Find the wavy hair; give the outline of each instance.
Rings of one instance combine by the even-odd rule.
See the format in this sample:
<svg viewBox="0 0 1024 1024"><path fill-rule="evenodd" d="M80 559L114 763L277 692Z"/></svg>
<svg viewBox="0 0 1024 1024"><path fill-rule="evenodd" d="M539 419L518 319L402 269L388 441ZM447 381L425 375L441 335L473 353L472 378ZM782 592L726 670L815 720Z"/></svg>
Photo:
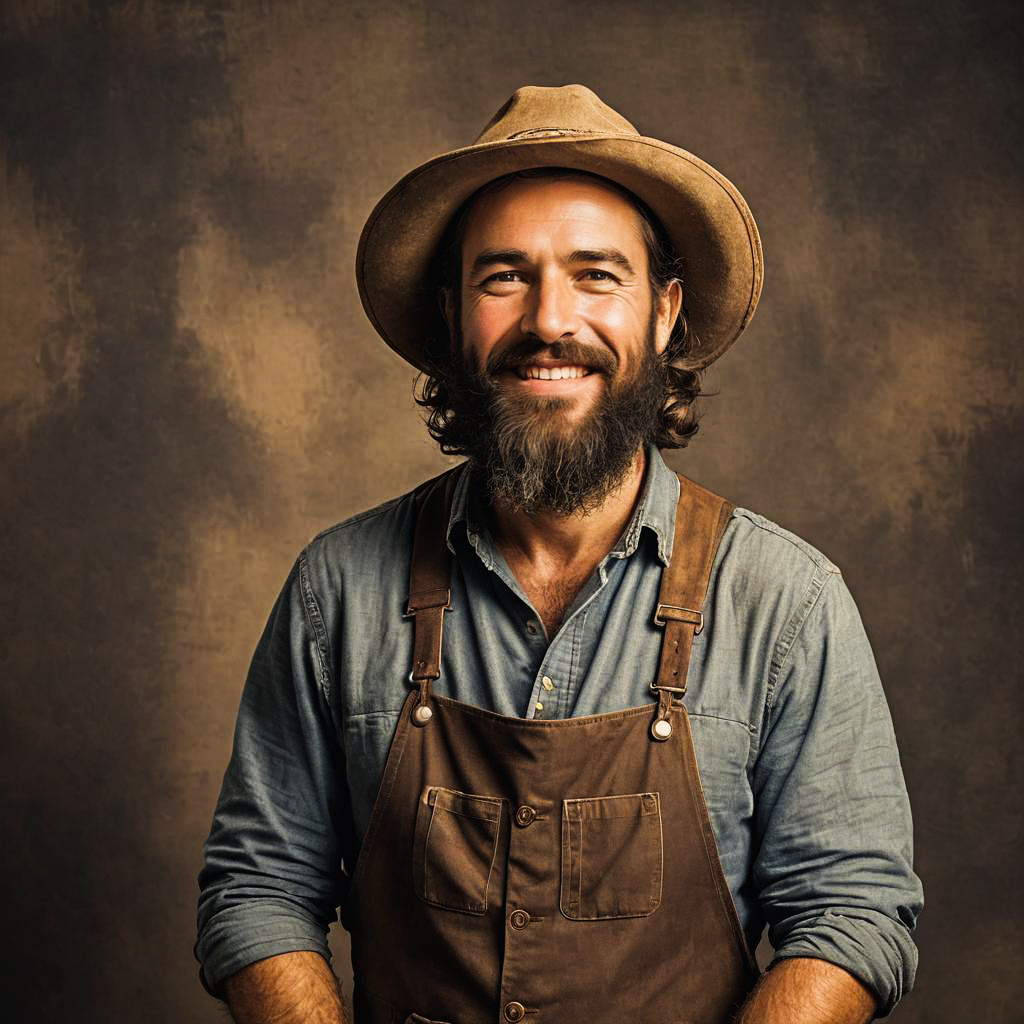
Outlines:
<svg viewBox="0 0 1024 1024"><path fill-rule="evenodd" d="M613 181L588 172L567 168L541 167L514 172L489 182L462 204L449 223L439 245L429 285L435 296L443 289L451 289L458 300L461 288L461 257L467 216L478 196L499 190L519 178L535 179L590 178L617 191L634 207L640 219L641 232L648 258L648 274L652 296L659 295L675 280L683 284L682 266L660 221L642 200ZM425 325L424 361L428 369L418 377L415 401L424 409L427 428L445 454L462 455L470 453L466 431L471 425L462 423L457 408L456 394L466 386L465 370L455 350L448 327L436 303L436 308L434 323ZM699 343L686 314L685 297L664 352L659 355L664 383L664 396L657 422L649 440L662 449L684 448L699 429L696 399L701 396L702 373L692 365L691 356Z"/></svg>

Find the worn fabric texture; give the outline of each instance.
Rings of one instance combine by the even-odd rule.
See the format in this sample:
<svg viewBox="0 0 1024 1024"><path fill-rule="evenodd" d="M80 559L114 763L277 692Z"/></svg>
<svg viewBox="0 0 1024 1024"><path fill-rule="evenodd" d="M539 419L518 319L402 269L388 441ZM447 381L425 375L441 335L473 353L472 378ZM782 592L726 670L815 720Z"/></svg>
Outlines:
<svg viewBox="0 0 1024 1024"><path fill-rule="evenodd" d="M992 0L824 0L818 3L693 2L460 4L453 0L206 1L6 0L0 10L0 548L3 565L0 749L4 759L5 1013L11 1020L217 1024L223 1013L198 985L194 960L196 873L227 758L247 663L296 553L323 528L402 493L445 468L411 401L413 373L377 336L360 307L353 272L359 231L378 198L409 169L468 140L521 85L585 83L642 131L697 153L738 185L756 217L765 252L765 287L752 325L709 374L701 434L670 466L804 537L840 567L863 617L889 701L914 814L915 862L929 895L915 938L922 954L914 991L892 1014L900 1023L1016 1022L1021 1004L1021 690L1020 685L1022 396L1021 5ZM348 951L335 928L331 936L343 974Z"/></svg>
<svg viewBox="0 0 1024 1024"><path fill-rule="evenodd" d="M909 933L921 905L920 883L911 870L910 814L890 717L861 620L836 566L811 546L752 512L737 509L719 547L704 608L705 628L694 640L686 698L701 779L723 867L751 949L767 923L778 955L818 955L845 966L872 987L889 1009L912 984L917 954ZM254 959L299 948L326 950L324 928L340 898L339 857L352 864L367 828L413 665L413 622L406 617L415 506L408 495L347 521L317 538L301 555L268 622L243 694L235 743L206 852L198 950L211 985ZM446 539L454 554L451 610L446 614L438 694L510 717L565 719L651 704L662 633L653 623L663 568L672 559L678 480L652 448L642 498L622 537L578 595L557 634L549 637L493 542L475 502L468 472L458 480Z"/></svg>
<svg viewBox="0 0 1024 1024"><path fill-rule="evenodd" d="M441 662L420 661L420 648L440 651L444 625L434 602L415 611L413 686L401 712L372 816L362 845L343 919L352 932L356 1015L370 1022L404 1021L412 1007L441 1020L505 1019L674 1019L683 1006L694 1023L720 1024L744 998L756 975L714 846L685 713L665 689L658 704L596 716L551 719L502 716L434 693ZM701 605L724 524L722 500L689 481L681 480L672 574L664 574L659 599L668 606ZM453 561L448 545L453 470L419 489L410 578L411 606L441 588L449 596ZM676 692L686 687L683 665Z"/></svg>

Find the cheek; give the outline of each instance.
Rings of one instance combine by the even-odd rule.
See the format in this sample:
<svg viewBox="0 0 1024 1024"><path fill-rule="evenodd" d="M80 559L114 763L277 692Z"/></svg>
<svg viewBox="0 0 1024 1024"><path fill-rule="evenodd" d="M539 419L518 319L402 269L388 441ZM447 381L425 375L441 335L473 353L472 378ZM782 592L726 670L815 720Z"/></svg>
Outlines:
<svg viewBox="0 0 1024 1024"><path fill-rule="evenodd" d="M646 338L648 324L647 319L635 305L618 296L594 296L588 303L585 314L586 322L593 331L618 350L620 359L624 357L625 352L633 347L638 341L642 342Z"/></svg>
<svg viewBox="0 0 1024 1024"><path fill-rule="evenodd" d="M487 332L498 329L509 321L512 316L512 312L509 308L511 304L506 302L481 302L466 311L464 319L464 326L483 332Z"/></svg>
<svg viewBox="0 0 1024 1024"><path fill-rule="evenodd" d="M487 349L517 327L521 317L514 303L506 301L479 301L463 310L461 320L463 343L468 348Z"/></svg>

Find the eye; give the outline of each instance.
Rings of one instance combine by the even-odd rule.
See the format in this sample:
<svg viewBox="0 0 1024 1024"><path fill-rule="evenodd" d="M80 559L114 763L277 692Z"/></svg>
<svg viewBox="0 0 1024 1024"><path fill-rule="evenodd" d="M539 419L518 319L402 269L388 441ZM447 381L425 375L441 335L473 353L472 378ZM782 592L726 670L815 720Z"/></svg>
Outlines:
<svg viewBox="0 0 1024 1024"><path fill-rule="evenodd" d="M618 277L605 270L594 268L583 271L579 276L579 280L584 284L599 288L607 288L619 283Z"/></svg>
<svg viewBox="0 0 1024 1024"><path fill-rule="evenodd" d="M493 295L504 295L513 293L525 280L523 272L509 269L493 273L482 279L476 287L482 292Z"/></svg>

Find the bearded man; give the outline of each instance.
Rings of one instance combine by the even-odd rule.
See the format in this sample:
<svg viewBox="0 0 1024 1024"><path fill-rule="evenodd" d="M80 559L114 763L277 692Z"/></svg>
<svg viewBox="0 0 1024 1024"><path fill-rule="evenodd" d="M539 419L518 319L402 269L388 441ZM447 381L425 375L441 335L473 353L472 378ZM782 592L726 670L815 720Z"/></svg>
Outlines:
<svg viewBox="0 0 1024 1024"><path fill-rule="evenodd" d="M836 567L806 542L668 470L660 449L683 447L693 433L700 374L747 326L760 294L762 253L751 213L733 184L692 155L639 133L585 87L519 89L472 144L413 170L381 200L364 229L356 270L365 311L384 340L426 374L421 397L434 438L467 461L406 495L321 533L299 557L260 640L243 694L232 755L205 854L197 949L206 986L226 998L237 1022L340 1022L346 1018L324 937L338 907L351 937L358 1024L573 1022L856 1024L887 1013L911 986L917 957L910 936L922 900L912 866L909 808L887 707L857 611ZM766 924L775 957L760 979L752 953Z"/></svg>

